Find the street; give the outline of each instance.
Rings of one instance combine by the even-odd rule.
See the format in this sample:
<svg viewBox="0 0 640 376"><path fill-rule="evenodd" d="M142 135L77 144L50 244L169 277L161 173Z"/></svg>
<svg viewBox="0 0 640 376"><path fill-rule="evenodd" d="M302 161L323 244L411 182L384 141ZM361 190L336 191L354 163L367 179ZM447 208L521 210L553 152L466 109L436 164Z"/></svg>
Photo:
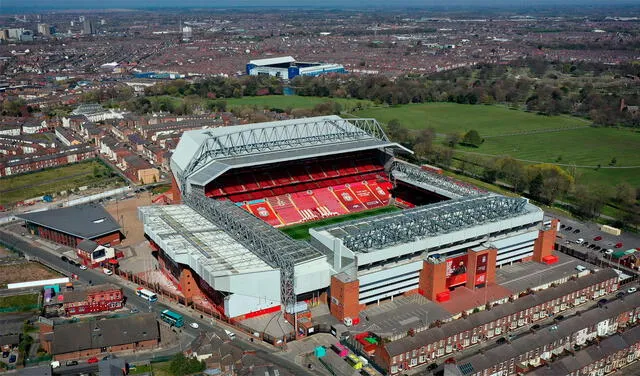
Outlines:
<svg viewBox="0 0 640 376"><path fill-rule="evenodd" d="M27 238L9 232L3 227L0 231L0 241L9 245L13 248L19 250L32 259L36 258L66 275L76 274L80 280L86 283L90 281L94 284L112 283L121 286L127 298L126 305L130 308L136 308L141 312L153 312L159 316L161 311L169 309L179 312L185 317L185 326L178 330L187 337L187 341L182 344L182 350L186 349L199 333L203 331L216 333L221 338L225 338L226 334L223 328L216 324L216 320L200 319L200 313L195 317L185 315L185 309L174 304L169 305L161 302L151 303L135 294L136 285L115 276L108 276L97 270L82 270L62 260L58 255L30 244ZM266 344L249 342L247 335L236 332L236 338L233 342L235 347L243 351L255 351L255 356L262 360L267 364L273 364L287 370L297 375L310 374L308 370L276 354L279 350L272 348ZM156 356L179 353L180 348L176 347L172 349L156 351L122 357L126 359L139 361L148 360ZM85 363L68 368L63 366L55 370L55 374L66 375L86 371L84 368L92 368L97 369L97 365L89 365ZM188 324L194 321L200 325L198 329L191 328Z"/></svg>

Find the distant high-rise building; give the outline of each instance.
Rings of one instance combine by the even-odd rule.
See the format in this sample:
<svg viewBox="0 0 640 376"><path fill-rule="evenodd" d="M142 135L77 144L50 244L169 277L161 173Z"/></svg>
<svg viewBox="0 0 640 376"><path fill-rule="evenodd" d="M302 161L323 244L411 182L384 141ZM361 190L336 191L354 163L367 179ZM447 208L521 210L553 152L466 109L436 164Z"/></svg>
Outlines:
<svg viewBox="0 0 640 376"><path fill-rule="evenodd" d="M106 25L106 20L105 19L101 19L100 21L100 25Z"/></svg>
<svg viewBox="0 0 640 376"><path fill-rule="evenodd" d="M80 21L78 22L84 22L85 20L85 16L79 16L78 20Z"/></svg>
<svg viewBox="0 0 640 376"><path fill-rule="evenodd" d="M70 25L71 27L75 26L75 22L72 20L71 22L70 20Z"/></svg>
<svg viewBox="0 0 640 376"><path fill-rule="evenodd" d="M37 32L41 35L45 36L49 36L50 34L50 28L48 24L44 23L39 23L37 26Z"/></svg>
<svg viewBox="0 0 640 376"><path fill-rule="evenodd" d="M89 20L85 20L83 23L83 34L89 35L97 33L96 32L95 26L93 22Z"/></svg>
<svg viewBox="0 0 640 376"><path fill-rule="evenodd" d="M183 41L187 41L191 40L192 36L192 28L188 26L184 26L182 29L182 39Z"/></svg>

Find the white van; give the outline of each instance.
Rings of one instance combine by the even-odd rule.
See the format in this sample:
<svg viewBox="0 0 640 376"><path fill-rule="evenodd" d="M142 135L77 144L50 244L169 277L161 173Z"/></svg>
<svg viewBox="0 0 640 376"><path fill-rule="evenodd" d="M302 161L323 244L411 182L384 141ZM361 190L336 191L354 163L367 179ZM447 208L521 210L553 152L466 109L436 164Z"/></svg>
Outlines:
<svg viewBox="0 0 640 376"><path fill-rule="evenodd" d="M104 268L103 267L103 272L105 275L109 275L109 276L113 274L113 273L110 269Z"/></svg>
<svg viewBox="0 0 640 376"><path fill-rule="evenodd" d="M582 272L586 270L587 268L581 265L579 265L575 267L578 272Z"/></svg>
<svg viewBox="0 0 640 376"><path fill-rule="evenodd" d="M51 363L51 367L54 369L60 367L60 362L58 361L52 361Z"/></svg>
<svg viewBox="0 0 640 376"><path fill-rule="evenodd" d="M234 340L235 338L235 333L234 333L230 331L225 329L226 330L224 330L226 334L230 339L230 340Z"/></svg>
<svg viewBox="0 0 640 376"><path fill-rule="evenodd" d="M579 245L583 243L584 243L584 239L583 238L579 238L575 243Z"/></svg>

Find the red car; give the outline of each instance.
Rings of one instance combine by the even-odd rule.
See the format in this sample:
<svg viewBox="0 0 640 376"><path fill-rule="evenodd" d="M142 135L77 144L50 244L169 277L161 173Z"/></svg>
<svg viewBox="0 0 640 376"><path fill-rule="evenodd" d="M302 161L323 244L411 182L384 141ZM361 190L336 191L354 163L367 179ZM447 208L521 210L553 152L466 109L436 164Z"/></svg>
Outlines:
<svg viewBox="0 0 640 376"><path fill-rule="evenodd" d="M623 247L623 243L617 243L616 245L615 243L615 248L621 248Z"/></svg>
<svg viewBox="0 0 640 376"><path fill-rule="evenodd" d="M100 360L96 357L92 357L87 360L87 363L92 364L100 362L98 361Z"/></svg>
<svg viewBox="0 0 640 376"><path fill-rule="evenodd" d="M602 236L597 236L592 240L597 241L598 241L602 240Z"/></svg>

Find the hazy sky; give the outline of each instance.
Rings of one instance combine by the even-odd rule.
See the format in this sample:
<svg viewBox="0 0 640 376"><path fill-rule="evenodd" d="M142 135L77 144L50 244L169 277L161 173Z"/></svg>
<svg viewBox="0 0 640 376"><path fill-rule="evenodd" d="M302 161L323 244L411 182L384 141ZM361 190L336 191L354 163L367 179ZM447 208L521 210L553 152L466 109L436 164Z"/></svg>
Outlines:
<svg viewBox="0 0 640 376"><path fill-rule="evenodd" d="M485 7L517 7L579 5L607 5L638 4L640 0L390 0L369 0L365 1L359 0L299 0L0 0L0 13L20 9L28 10L45 9L93 9L116 8L142 8L165 7L253 7L257 6L264 7L328 7L351 8L378 7L442 7L446 6Z"/></svg>

